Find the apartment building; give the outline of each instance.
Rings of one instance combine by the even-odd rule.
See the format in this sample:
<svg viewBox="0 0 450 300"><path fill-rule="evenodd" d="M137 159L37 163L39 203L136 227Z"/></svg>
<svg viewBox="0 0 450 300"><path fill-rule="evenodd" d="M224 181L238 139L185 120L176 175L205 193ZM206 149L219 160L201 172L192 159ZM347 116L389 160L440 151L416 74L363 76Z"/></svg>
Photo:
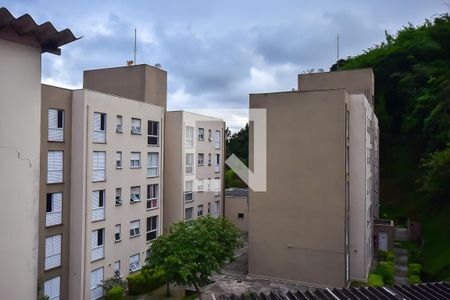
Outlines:
<svg viewBox="0 0 450 300"><path fill-rule="evenodd" d="M3 299L36 299L38 266L38 227L39 212L38 208L40 187L40 144L41 134L39 126L41 119L41 53L50 53L59 55L61 51L60 47L77 39L70 30L57 31L49 21L38 26L29 14L16 18L5 8L1 7L0 12L0 123L0 134L1 138L0 149L0 189L3 201L0 216L0 235L3 241L0 250L0 263L4 272L0 282L0 289Z"/></svg>
<svg viewBox="0 0 450 300"><path fill-rule="evenodd" d="M168 183L165 188L164 231L168 229L172 224L182 220L189 220L206 215L217 217L222 215L224 176L224 135L225 125L223 120L183 111L171 111L166 113L165 152L165 174L164 181Z"/></svg>
<svg viewBox="0 0 450 300"><path fill-rule="evenodd" d="M236 188L232 187L225 190L224 207L224 216L232 223L242 232L248 233L248 221L249 217L248 212L248 188Z"/></svg>
<svg viewBox="0 0 450 300"><path fill-rule="evenodd" d="M363 70L299 75L299 90L295 91L250 95L250 108L265 108L267 112L267 192L249 192L249 275L295 282L315 286L342 287L347 285L352 278L365 280L372 255L373 216L377 207L372 204L377 182L377 127L376 117L372 111L374 84L373 73L369 68ZM252 149L253 130L250 126L250 149ZM250 150L250 167L254 156Z"/></svg>
<svg viewBox="0 0 450 300"><path fill-rule="evenodd" d="M95 299L103 297L102 280L115 277L126 278L128 274L139 271L145 261L151 242L160 235L163 222L163 158L165 104L158 106L167 98L150 94L139 99L131 99L87 89L68 90L42 84L41 137L41 183L39 213L39 258L38 262L39 280L42 284L41 294L53 299ZM160 75L142 80L139 88L144 89L157 77L160 84L165 85L166 71L145 65L120 68L86 71L84 75L94 72L96 77L85 76L85 85L99 89L96 85L99 80L104 80L111 72L135 79L140 74L152 72ZM128 91L129 86L124 86L123 93Z"/></svg>

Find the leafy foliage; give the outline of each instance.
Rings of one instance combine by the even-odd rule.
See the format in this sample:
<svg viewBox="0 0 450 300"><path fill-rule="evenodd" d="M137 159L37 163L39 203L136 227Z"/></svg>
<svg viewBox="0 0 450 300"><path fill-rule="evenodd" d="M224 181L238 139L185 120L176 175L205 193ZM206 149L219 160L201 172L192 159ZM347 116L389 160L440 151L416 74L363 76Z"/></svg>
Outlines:
<svg viewBox="0 0 450 300"><path fill-rule="evenodd" d="M227 261L232 260L234 256L234 250L241 245L238 229L226 219L215 219L209 216L205 216L188 222L180 222L175 224L170 228L169 233L159 237L152 243L151 252L148 261L149 268L158 268L164 272L168 280L179 285L193 285L195 288L200 299L200 286L207 284L211 275L221 269Z"/></svg>
<svg viewBox="0 0 450 300"><path fill-rule="evenodd" d="M380 287L384 285L383 279L381 275L373 274L369 274L368 281L368 285L374 287Z"/></svg>
<svg viewBox="0 0 450 300"><path fill-rule="evenodd" d="M143 267L140 273L131 274L127 277L128 285L128 295L138 295L146 293L151 291L163 285L166 281L164 272L155 268L153 269Z"/></svg>
<svg viewBox="0 0 450 300"><path fill-rule="evenodd" d="M358 68L370 67L374 70L376 89L375 110L379 119L380 133L380 197L382 205L382 213L395 218L405 216L420 220L423 224L425 245L420 259L429 278L435 280L443 279L450 275L450 256L447 251L450 246L450 227L446 226L448 215L439 212L450 211L450 54L450 18L448 14L444 14L417 27L410 24L406 26L395 35L386 34L386 40L360 55L340 61L340 68L346 70ZM440 220L427 218L429 214Z"/></svg>
<svg viewBox="0 0 450 300"><path fill-rule="evenodd" d="M106 295L106 299L109 300L119 300L123 299L124 289L122 286L116 286L107 291Z"/></svg>

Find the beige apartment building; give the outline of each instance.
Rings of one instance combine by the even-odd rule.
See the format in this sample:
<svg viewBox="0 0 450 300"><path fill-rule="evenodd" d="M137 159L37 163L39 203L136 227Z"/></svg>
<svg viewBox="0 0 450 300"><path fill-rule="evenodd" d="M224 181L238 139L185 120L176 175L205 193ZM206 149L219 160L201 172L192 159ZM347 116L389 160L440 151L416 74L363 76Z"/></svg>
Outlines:
<svg viewBox="0 0 450 300"><path fill-rule="evenodd" d="M102 281L114 277L126 278L130 272L138 272L145 261L151 241L160 235L163 222L163 143L165 104L166 98L155 92L146 94L138 99L129 99L120 96L131 90L146 89L157 80L161 91L165 92L166 72L160 69L145 65L86 71L84 84L99 90L103 87L97 81L108 79L112 71L122 81L129 75L133 84L140 75L147 76L139 82L140 86L124 86L123 91L115 91L116 95L85 89L71 91L42 84L41 161L41 179L39 231L39 278L43 288L41 293L52 299L97 299L103 296ZM150 72L159 75L147 77ZM96 76L88 76L93 71Z"/></svg>
<svg viewBox="0 0 450 300"><path fill-rule="evenodd" d="M248 188L236 188L232 187L225 190L224 207L224 216L232 223L242 232L247 233L248 231L248 221L249 217L248 212L248 195L249 191Z"/></svg>
<svg viewBox="0 0 450 300"><path fill-rule="evenodd" d="M378 200L374 199L377 194L377 145L378 131L376 118L372 110L374 85L373 74L369 68L362 70L299 75L299 91L250 95L250 108L266 108L267 115L267 192L249 192L249 275L295 282L315 286L338 287L346 286L351 279L365 280L372 256L373 217L376 213ZM253 131L250 127L250 149L252 145ZM250 150L250 165L252 167L253 154Z"/></svg>
<svg viewBox="0 0 450 300"><path fill-rule="evenodd" d="M40 156L41 134L39 125L41 121L41 54L46 52L59 55L61 46L77 40L70 30L57 31L49 21L38 26L29 14L16 18L6 8L0 7L0 135L1 139L0 146L0 190L2 197L2 207L0 215L0 235L2 239L0 250L0 263L4 272L0 282L1 299L36 299L37 290L38 256L39 200L41 174L40 173Z"/></svg>
<svg viewBox="0 0 450 300"><path fill-rule="evenodd" d="M224 177L224 137L225 123L219 119L184 111L171 111L166 113L165 150L165 173L164 180L167 184L165 186L164 231L166 231L172 224L182 220L188 220L207 215L218 217L223 214L223 194L222 190Z"/></svg>

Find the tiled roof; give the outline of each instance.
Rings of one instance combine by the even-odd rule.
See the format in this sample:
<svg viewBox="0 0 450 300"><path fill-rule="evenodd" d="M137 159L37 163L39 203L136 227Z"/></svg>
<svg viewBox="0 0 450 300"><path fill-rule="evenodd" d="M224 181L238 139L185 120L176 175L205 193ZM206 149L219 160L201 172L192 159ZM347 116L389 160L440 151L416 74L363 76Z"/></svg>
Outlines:
<svg viewBox="0 0 450 300"><path fill-rule="evenodd" d="M56 30L52 23L48 22L38 25L28 13L17 18L15 18L6 8L2 7L0 9L0 34L5 31L12 29L20 37L31 36L37 40L43 52L49 52L55 54L60 55L61 51L59 47L74 41L78 39L73 34L70 29L65 29L61 31Z"/></svg>
<svg viewBox="0 0 450 300"><path fill-rule="evenodd" d="M335 288L331 289L311 289L304 291L289 292L285 293L278 291L274 291L267 294L262 293L258 295L250 293L240 295L220 296L221 300L345 300L417 300L450 300L450 284L446 282L437 282L435 283L427 283L412 285L400 285L380 287L369 287L349 288L339 289Z"/></svg>

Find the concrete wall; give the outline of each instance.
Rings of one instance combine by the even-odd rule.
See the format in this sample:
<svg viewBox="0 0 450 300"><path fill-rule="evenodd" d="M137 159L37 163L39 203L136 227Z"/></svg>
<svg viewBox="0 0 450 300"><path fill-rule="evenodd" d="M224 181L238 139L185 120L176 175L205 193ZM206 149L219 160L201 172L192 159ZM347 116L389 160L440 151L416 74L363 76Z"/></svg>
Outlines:
<svg viewBox="0 0 450 300"><path fill-rule="evenodd" d="M267 108L267 192L249 192L249 275L274 278L314 285L343 287L347 283L346 276L346 223L347 213L345 160L346 136L346 105L350 100L349 94L343 89L336 90L307 92L291 92L250 95L250 108ZM250 143L254 133L250 130ZM253 156L250 150L250 163Z"/></svg>
<svg viewBox="0 0 450 300"><path fill-rule="evenodd" d="M161 69L147 65L136 65L132 66L128 66L84 71L83 88L98 91L127 98L145 102L166 108L167 104L167 72Z"/></svg>
<svg viewBox="0 0 450 300"><path fill-rule="evenodd" d="M2 207L0 214L0 235L3 241L0 250L0 264L5 271L0 280L0 290L3 299L36 299L37 283L38 237L39 172L40 156L40 129L39 125L41 120L41 49L6 41L0 39L0 134L0 179L0 188Z"/></svg>
<svg viewBox="0 0 450 300"><path fill-rule="evenodd" d="M160 146L147 146L147 120L160 121L160 132L164 133L164 111L162 107L87 90L75 91L73 115L73 144L82 145L77 151L84 154L82 158L78 158L78 153L72 157L84 163L84 167L73 168L73 186L81 188L72 189L72 199L79 199L84 204L74 203L71 207L71 215L84 222L83 226L73 226L71 232L74 236L74 242L81 239L81 242L72 244L72 248L79 248L70 254L76 269L79 262L83 265L80 270L82 274L80 278L73 278L74 285L70 287L75 292L70 294L71 299L89 299L90 287L90 272L103 266L105 279L113 277L115 261L120 260L121 264L121 271L125 278L128 274L129 256L139 253L141 266L145 263L146 251L150 245L146 240L146 218L159 215L159 232L163 225L163 216L164 188L162 184L164 159L161 145L164 140L164 136L160 136ZM105 258L91 262L90 255L90 235L92 230L105 228ZM106 182L92 182L92 157L93 151L106 151ZM92 222L91 193L95 190L106 190L105 213L105 220ZM93 125L93 112L107 113L106 130L106 144L92 143ZM159 183L159 208L146 210L146 190L147 184ZM159 152L159 177L147 177L147 152ZM141 203L130 203L130 186L141 186ZM141 152L141 168L130 169L130 156L132 151ZM132 117L141 119L142 135L130 135ZM140 220L140 236L129 238L130 221ZM116 151L122 151L123 163L123 169L116 169L115 164ZM119 113L123 118L123 133L116 133L116 117ZM121 188L123 204L119 206L115 205L115 188ZM121 242L115 243L114 238L115 224L121 224ZM77 294L76 290L82 290L81 295Z"/></svg>
<svg viewBox="0 0 450 300"><path fill-rule="evenodd" d="M47 85L42 85L41 129L40 193L39 198L39 244L38 277L42 283L47 280L61 275L60 290L62 299L68 299L69 244L70 213L71 146L72 131L72 91ZM50 270L44 271L45 257L45 238L56 234L62 234L62 253L61 266ZM63 171L64 171L63 178L64 182L60 184L47 184L47 154L49 150L62 150L64 154ZM50 227L46 227L46 194L55 192L63 192L63 197L62 206L63 210L62 215L62 224ZM48 108L60 109L64 111L64 142L48 142ZM42 295L44 291L41 289Z"/></svg>
<svg viewBox="0 0 450 300"><path fill-rule="evenodd" d="M225 196L225 217L235 225L240 231L244 232L248 232L248 222L249 217L248 212L248 199L249 198L245 197ZM243 218L239 218L237 215L241 213L245 216Z"/></svg>

